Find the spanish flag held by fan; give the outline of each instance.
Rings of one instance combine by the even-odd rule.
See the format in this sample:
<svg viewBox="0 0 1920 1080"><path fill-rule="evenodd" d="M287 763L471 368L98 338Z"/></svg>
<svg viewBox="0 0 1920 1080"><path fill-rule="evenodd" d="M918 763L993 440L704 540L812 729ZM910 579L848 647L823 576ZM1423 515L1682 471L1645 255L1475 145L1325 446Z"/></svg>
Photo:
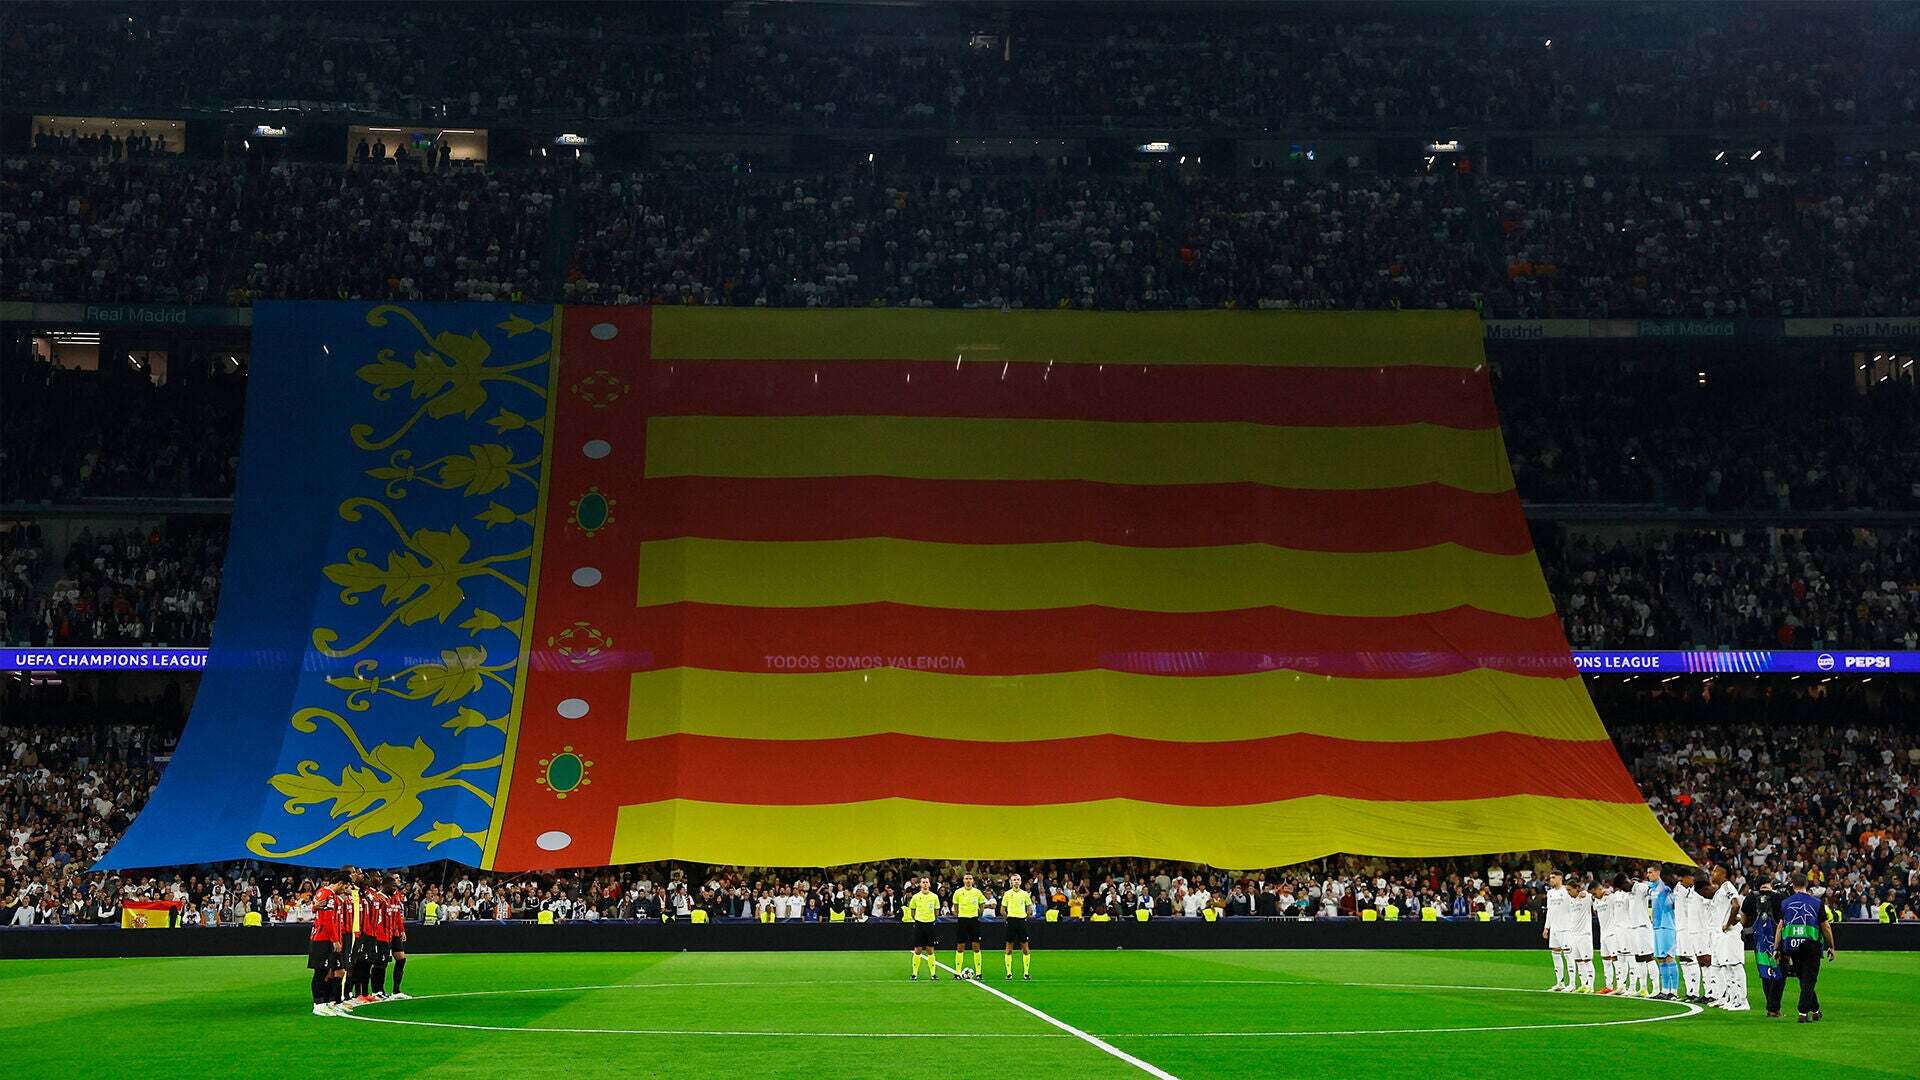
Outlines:
<svg viewBox="0 0 1920 1080"><path fill-rule="evenodd" d="M180 920L181 902L172 900L155 900L127 899L121 903L121 927L128 929L164 929L176 927Z"/></svg>

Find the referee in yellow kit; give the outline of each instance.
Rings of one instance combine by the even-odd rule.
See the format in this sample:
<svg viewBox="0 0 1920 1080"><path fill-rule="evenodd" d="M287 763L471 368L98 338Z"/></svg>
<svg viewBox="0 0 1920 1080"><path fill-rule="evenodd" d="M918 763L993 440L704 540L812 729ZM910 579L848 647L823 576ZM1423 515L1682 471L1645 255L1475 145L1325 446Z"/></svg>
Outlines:
<svg viewBox="0 0 1920 1080"><path fill-rule="evenodd" d="M1032 895L1023 889L1021 876L1013 873L1010 877L1008 888L1001 894L1001 910L1006 926L1005 962L1006 980L1013 978L1013 952L1017 943L1022 953L1022 978L1031 981L1031 952L1026 920L1032 909Z"/></svg>
<svg viewBox="0 0 1920 1080"><path fill-rule="evenodd" d="M972 971L977 974L982 971L981 948L980 915L986 896L976 887L974 875L964 874L962 887L953 893L952 899L958 927L954 968L965 978L968 969L964 959L967 948L971 946L973 957Z"/></svg>
<svg viewBox="0 0 1920 1080"><path fill-rule="evenodd" d="M912 980L917 982L923 951L930 978L938 981L936 956L936 925L939 909L939 896L932 890L929 877L923 875L919 881L919 890L908 898L904 906L906 921L913 925L914 932L912 954Z"/></svg>

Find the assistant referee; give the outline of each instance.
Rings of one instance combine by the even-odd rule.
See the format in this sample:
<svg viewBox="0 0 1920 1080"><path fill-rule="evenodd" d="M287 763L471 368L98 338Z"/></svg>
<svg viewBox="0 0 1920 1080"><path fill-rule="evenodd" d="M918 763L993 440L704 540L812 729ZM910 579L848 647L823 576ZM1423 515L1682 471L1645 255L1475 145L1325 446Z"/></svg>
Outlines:
<svg viewBox="0 0 1920 1080"><path fill-rule="evenodd" d="M1027 924L1027 919L1032 910L1032 895L1022 888L1022 879L1017 873L1009 877L1009 886L1001 895L1001 907L1006 927L1005 950L1005 978L1010 981L1013 976L1013 951L1016 944L1020 946L1022 954L1022 978L1030 981L1031 953Z"/></svg>
<svg viewBox="0 0 1920 1080"><path fill-rule="evenodd" d="M904 906L905 920L913 925L912 968L911 980L917 981L923 953L931 980L937 981L936 930L939 908L939 898L932 890L929 876L919 878L919 890L908 898Z"/></svg>

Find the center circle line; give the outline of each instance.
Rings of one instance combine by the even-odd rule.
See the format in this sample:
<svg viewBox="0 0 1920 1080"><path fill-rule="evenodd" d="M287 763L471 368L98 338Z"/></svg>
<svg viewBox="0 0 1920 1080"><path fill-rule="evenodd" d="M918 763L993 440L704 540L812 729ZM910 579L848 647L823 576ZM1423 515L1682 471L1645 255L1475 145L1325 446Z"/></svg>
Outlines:
<svg viewBox="0 0 1920 1080"><path fill-rule="evenodd" d="M430 1021L365 1015L358 1011L345 1014L349 1019L393 1025L509 1033L614 1034L650 1036L883 1039L1060 1039L1073 1037L1059 1032L1007 1033L981 1032L852 1032L689 1029L640 1029L507 1026ZM1648 1002L1681 1005L1684 1011L1618 1020L1479 1026L1456 1026L1423 1028L1278 1031L1125 1032L1099 1033L1103 1039L1204 1039L1329 1037L1552 1030L1635 1025L1689 1018L1704 1013L1704 1008L1690 1002ZM897 980L752 980L607 984L454 992L413 997L407 1001L608 990L666 990L707 987L762 987L893 983ZM1539 988L1388 982L1323 982L1311 980L1226 979L1222 980L1168 980L1188 984L1204 983L1252 986L1309 986L1423 990L1456 990L1540 994L1558 992ZM1142 987L1165 985L1165 982L1137 983ZM1619 997L1612 1000L1646 1001L1650 999ZM1136 985L1106 980L1102 985ZM401 1003L389 1001L373 1004L390 1005Z"/></svg>

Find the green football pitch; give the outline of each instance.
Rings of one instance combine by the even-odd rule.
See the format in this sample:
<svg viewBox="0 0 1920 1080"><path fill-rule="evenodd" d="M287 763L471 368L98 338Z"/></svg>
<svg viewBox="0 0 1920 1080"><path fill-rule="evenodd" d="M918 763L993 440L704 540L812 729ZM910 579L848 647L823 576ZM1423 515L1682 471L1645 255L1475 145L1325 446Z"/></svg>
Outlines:
<svg viewBox="0 0 1920 1080"><path fill-rule="evenodd" d="M415 999L364 1006L351 1018L310 1015L307 974L296 957L19 961L0 962L0 1055L9 1077L562 1076L575 1080L632 1075L821 1076L1245 1076L1494 1077L1529 1068L1568 1070L1678 1069L1722 1076L1911 1077L1920 1072L1920 954L1844 953L1821 974L1824 1023L1797 1026L1790 1010L1784 1020L1640 1000L1540 992L1552 979L1545 952L1245 951L1037 951L1032 982L1004 981L1001 957L987 954L987 980L910 983L905 952L416 955L404 987Z"/></svg>

